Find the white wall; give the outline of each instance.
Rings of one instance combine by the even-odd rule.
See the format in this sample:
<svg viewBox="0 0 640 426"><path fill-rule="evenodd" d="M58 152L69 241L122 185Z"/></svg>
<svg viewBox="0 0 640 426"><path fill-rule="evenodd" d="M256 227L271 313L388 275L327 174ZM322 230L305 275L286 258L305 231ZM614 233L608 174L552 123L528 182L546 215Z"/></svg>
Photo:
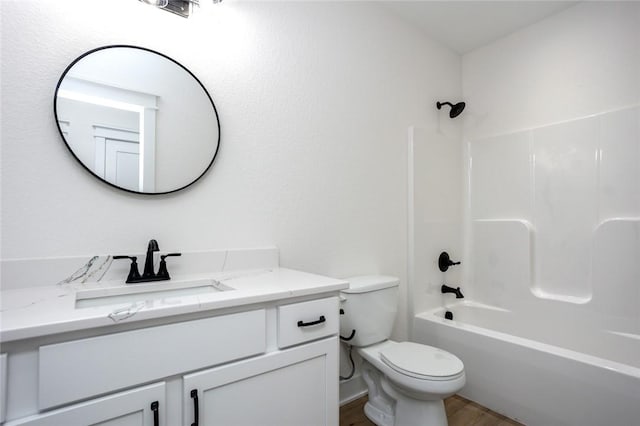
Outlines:
<svg viewBox="0 0 640 426"><path fill-rule="evenodd" d="M441 252L446 251L454 261L461 261L463 256L462 231L462 190L463 162L461 138L461 118L454 120L450 119L447 110L439 114L439 124L437 128L425 128L415 127L410 130L410 161L409 165L410 199L409 223L412 230L409 234L409 273L411 309L409 315L442 306L455 300L455 296L441 293L442 284L466 290L465 282L461 282L461 266L451 267L447 272L440 272L438 265L438 259ZM455 102L461 99L450 99Z"/></svg>
<svg viewBox="0 0 640 426"><path fill-rule="evenodd" d="M535 312L544 311L547 318L572 318L575 323L640 334L640 289L639 244L640 219L640 2L584 2L463 57L463 89L468 108L464 131L471 162L465 255L471 263L465 278L472 298L495 305Z"/></svg>
<svg viewBox="0 0 640 426"><path fill-rule="evenodd" d="M372 3L275 3L225 2L218 7L204 7L187 20L131 0L77 1L2 1L2 257L6 259L141 251L149 238L156 238L164 250L190 250L278 245L283 266L339 277L370 272L398 275L406 284L407 129L410 124L433 125L438 115L433 106L435 100L460 94L460 58ZM212 170L195 186L174 195L157 197L137 196L112 189L89 175L68 153L56 131L52 103L56 82L67 65L83 52L105 44L137 44L169 55L192 70L208 88L219 110L222 130L221 151ZM395 334L405 335L404 300Z"/></svg>
<svg viewBox="0 0 640 426"><path fill-rule="evenodd" d="M640 98L640 38L638 34L638 21L640 17L640 4L633 2L584 2L463 56L463 94L468 103L465 120L465 139L469 140L543 126L637 104Z"/></svg>

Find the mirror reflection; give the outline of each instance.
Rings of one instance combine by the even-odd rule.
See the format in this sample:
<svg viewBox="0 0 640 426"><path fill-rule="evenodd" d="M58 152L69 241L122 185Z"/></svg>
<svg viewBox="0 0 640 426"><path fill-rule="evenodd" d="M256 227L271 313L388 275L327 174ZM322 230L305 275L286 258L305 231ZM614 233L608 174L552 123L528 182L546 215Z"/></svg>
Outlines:
<svg viewBox="0 0 640 426"><path fill-rule="evenodd" d="M109 46L89 51L77 59L65 70L57 86L54 105L56 118L61 135L72 153L81 164L97 177L111 185L130 192L157 194L173 192L188 186L200 178L212 165L219 147L220 129L217 111L210 96L202 84L190 71L169 57L147 49L131 46Z"/></svg>

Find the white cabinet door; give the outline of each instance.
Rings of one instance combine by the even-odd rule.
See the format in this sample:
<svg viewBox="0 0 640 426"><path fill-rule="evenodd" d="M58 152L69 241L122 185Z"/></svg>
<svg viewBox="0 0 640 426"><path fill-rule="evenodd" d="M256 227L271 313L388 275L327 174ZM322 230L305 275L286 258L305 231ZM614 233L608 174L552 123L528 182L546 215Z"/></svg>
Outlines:
<svg viewBox="0 0 640 426"><path fill-rule="evenodd" d="M14 426L18 425L31 426L87 426L91 425L110 426L169 426L164 423L165 403L165 382L155 384L91 400L60 409L8 422L4 426Z"/></svg>
<svg viewBox="0 0 640 426"><path fill-rule="evenodd" d="M301 426L334 426L338 424L338 340L334 337L286 350L273 352L263 356L185 376L183 398L184 415L183 424L199 426Z"/></svg>

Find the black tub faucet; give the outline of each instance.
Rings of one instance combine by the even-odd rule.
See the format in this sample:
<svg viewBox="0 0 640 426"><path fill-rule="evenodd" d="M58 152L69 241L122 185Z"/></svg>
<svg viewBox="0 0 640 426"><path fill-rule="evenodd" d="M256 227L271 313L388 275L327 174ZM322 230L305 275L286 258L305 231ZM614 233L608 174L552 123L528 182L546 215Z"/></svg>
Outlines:
<svg viewBox="0 0 640 426"><path fill-rule="evenodd" d="M438 259L438 263L440 271L442 272L446 272L450 266L460 265L461 262L456 262L452 261L448 253L443 251L440 255Z"/></svg>
<svg viewBox="0 0 640 426"><path fill-rule="evenodd" d="M443 294L448 293L452 293L456 295L456 298L461 299L459 298L464 298L464 297L460 289L460 287L455 288L447 286L448 285L443 284L441 287L441 293Z"/></svg>

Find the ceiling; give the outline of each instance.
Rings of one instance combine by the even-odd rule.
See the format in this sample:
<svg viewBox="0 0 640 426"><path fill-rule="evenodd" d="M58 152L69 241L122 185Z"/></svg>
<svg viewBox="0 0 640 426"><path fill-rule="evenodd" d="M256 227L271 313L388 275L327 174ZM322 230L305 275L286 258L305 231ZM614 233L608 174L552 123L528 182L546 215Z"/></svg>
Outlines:
<svg viewBox="0 0 640 426"><path fill-rule="evenodd" d="M437 40L458 53L463 54L490 43L519 29L532 24L578 3L578 1L464 1L451 0L444 1L385 1L381 3L392 12L419 27L432 38Z"/></svg>

